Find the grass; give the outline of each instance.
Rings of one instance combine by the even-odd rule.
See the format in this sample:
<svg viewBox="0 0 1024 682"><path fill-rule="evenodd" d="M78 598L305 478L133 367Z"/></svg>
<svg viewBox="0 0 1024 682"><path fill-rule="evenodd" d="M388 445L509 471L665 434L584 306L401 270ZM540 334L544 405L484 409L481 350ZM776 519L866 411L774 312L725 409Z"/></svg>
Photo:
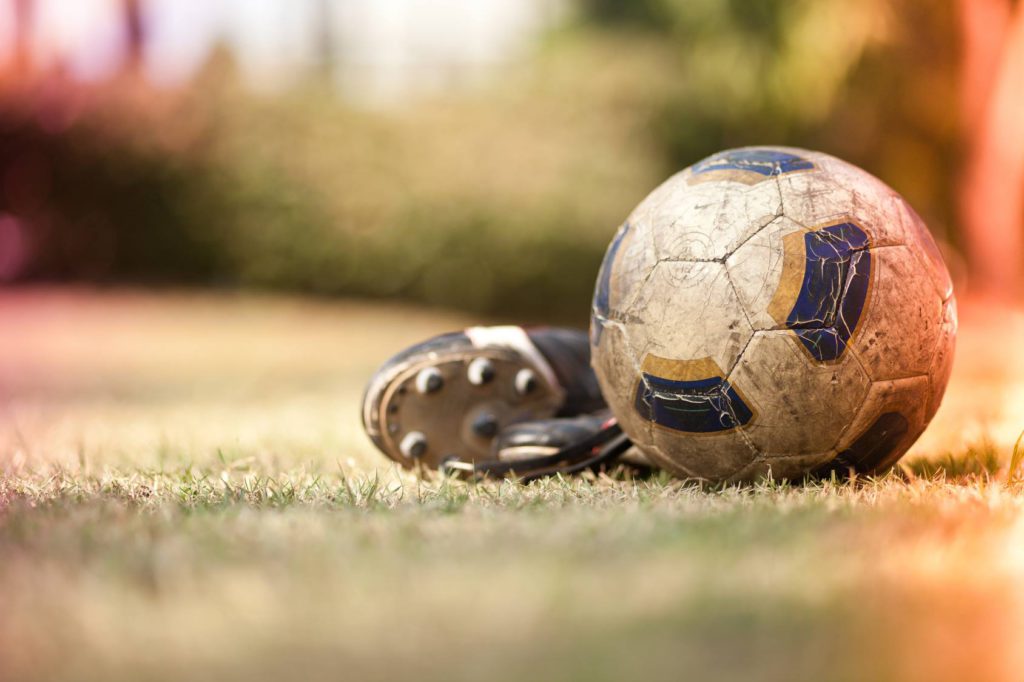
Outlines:
<svg viewBox="0 0 1024 682"><path fill-rule="evenodd" d="M661 477L637 482L588 477L532 484L384 481L380 477L228 466L216 470L114 471L92 476L60 471L7 478L0 488L0 541L3 624L0 634L4 679L337 679L479 679L619 679L640 670L654 679L702 678L817 679L1014 679L1024 607L1019 579L1024 570L1024 500L1017 489L983 477L957 482L893 477L857 484L773 485L703 490Z"/></svg>
<svg viewBox="0 0 1024 682"><path fill-rule="evenodd" d="M991 442L983 441L976 444L969 445L959 452L947 452L941 455L924 458L912 459L904 463L901 468L912 475L927 478L940 478L954 481L969 480L975 478L989 478L1003 474L1005 479L1012 482L1015 478L1015 472L1018 464L1012 457L1008 460Z"/></svg>
<svg viewBox="0 0 1024 682"><path fill-rule="evenodd" d="M636 481L622 475L469 485L455 480L419 481L382 464L356 430L355 408L365 374L385 355L411 339L466 322L458 317L407 309L286 302L275 299L28 292L0 296L0 313L21 331L24 348L0 339L0 376L10 389L0 418L0 680L384 680L414 677L427 680L612 679L1018 680L1024 667L1024 495L1014 467L1022 456L1002 440L953 442L948 457L914 453L902 474L871 480L703 489L661 476Z"/></svg>

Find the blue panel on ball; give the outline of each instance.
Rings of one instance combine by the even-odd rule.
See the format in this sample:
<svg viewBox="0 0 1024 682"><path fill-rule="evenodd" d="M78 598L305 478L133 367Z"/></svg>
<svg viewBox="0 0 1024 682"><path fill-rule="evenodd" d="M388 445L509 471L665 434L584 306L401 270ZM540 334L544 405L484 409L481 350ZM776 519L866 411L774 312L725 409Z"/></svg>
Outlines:
<svg viewBox="0 0 1024 682"><path fill-rule="evenodd" d="M887 412L879 416L868 429L851 444L849 448L839 453L835 459L814 472L818 476L829 476L833 471L841 475L848 474L851 469L858 473L865 474L880 473L894 465L902 453L898 447L909 430L909 421L899 412Z"/></svg>
<svg viewBox="0 0 1024 682"><path fill-rule="evenodd" d="M635 401L635 409L644 419L677 431L693 433L710 433L727 431L746 424L752 419L753 413L728 381L720 377L714 377L690 381L670 380L644 373L642 382L638 385Z"/></svg>
<svg viewBox="0 0 1024 682"><path fill-rule="evenodd" d="M691 170L693 174L702 174L717 171L731 170L752 172L767 177L780 175L791 172L814 169L813 163L794 154L778 150L764 149L739 149L721 152L713 155L692 166Z"/></svg>
<svg viewBox="0 0 1024 682"><path fill-rule="evenodd" d="M631 228L627 221L620 229L615 236L606 253L600 269L592 306L591 327L591 341L596 347L600 342L604 322L608 317L610 310L610 287L612 271L616 257L623 241Z"/></svg>
<svg viewBox="0 0 1024 682"><path fill-rule="evenodd" d="M811 355L820 361L833 361L842 356L862 314L870 287L871 256L868 237L860 227L852 223L844 222L805 234L806 263L801 289L786 322L788 328L794 331Z"/></svg>

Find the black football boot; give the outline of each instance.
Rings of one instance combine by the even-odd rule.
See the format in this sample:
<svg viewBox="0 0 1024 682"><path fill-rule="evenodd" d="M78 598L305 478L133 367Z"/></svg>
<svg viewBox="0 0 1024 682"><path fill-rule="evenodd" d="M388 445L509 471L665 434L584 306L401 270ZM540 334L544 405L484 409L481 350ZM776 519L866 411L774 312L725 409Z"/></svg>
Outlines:
<svg viewBox="0 0 1024 682"><path fill-rule="evenodd" d="M593 413L606 408L591 366L587 332L560 328L529 328L501 326L472 328L439 336L403 351L386 362L371 379L363 399L362 418L368 436L383 453L404 467L436 469L445 464L471 468L475 462L493 462L495 438L511 425L527 421Z"/></svg>

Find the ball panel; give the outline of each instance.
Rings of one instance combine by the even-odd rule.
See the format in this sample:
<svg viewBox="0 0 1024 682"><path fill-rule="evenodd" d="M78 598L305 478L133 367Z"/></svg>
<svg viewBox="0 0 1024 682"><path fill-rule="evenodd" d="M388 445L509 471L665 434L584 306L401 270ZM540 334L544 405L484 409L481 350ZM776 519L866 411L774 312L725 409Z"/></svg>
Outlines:
<svg viewBox="0 0 1024 682"><path fill-rule="evenodd" d="M688 228L699 216L706 220L714 217L707 215L709 211L715 211L718 207L714 201L715 191L691 187L687 184L685 171L675 175L641 202L630 219L650 234L656 261L665 258L699 260L710 260L716 256L717 247L707 234L711 230L698 230L689 235Z"/></svg>
<svg viewBox="0 0 1024 682"><path fill-rule="evenodd" d="M741 397L730 391L725 378L752 333L723 267L720 263L664 262L656 264L635 301L624 310L612 308L594 357L594 366L609 404L626 433L663 466L681 476L714 480L724 478L750 462L756 453L736 428L750 419ZM683 449L692 454L683 465L659 453L676 452ZM672 297L657 295L671 291Z"/></svg>
<svg viewBox="0 0 1024 682"><path fill-rule="evenodd" d="M791 455L819 453L831 449L860 407L871 383L857 359L848 354L836 362L822 363L812 356L791 331L757 331L728 379L752 405L758 416L743 428L746 436L759 452L765 454Z"/></svg>
<svg viewBox="0 0 1024 682"><path fill-rule="evenodd" d="M628 338L626 328L621 323L613 322L606 326L597 352L593 354L593 364L607 402L622 429L654 464L682 478L699 478L698 474L687 468L676 459L668 456L658 448L653 434L654 424L637 411L632 399L642 382L640 368L635 362L636 353Z"/></svg>
<svg viewBox="0 0 1024 682"><path fill-rule="evenodd" d="M852 193L849 210L854 217L862 217L875 231L875 242L880 245L892 245L905 243L905 232L897 218L898 208L906 203L901 195L875 176L856 166L833 156L820 153L815 157L823 171L828 174L832 182L841 187L849 189ZM871 216L877 216L885 219L876 224L871 224Z"/></svg>
<svg viewBox="0 0 1024 682"><path fill-rule="evenodd" d="M649 232L628 221L617 231L606 253L599 272L592 305L591 324L591 342L597 345L606 322L613 317L613 311L622 309L633 300L656 262L649 238Z"/></svg>
<svg viewBox="0 0 1024 682"><path fill-rule="evenodd" d="M742 429L710 434L687 434L653 424L650 431L652 445L659 461L667 462L666 466L672 471L684 474L688 477L714 481L728 480L755 460L758 453L746 438ZM686 457L680 457L678 453L686 453Z"/></svg>
<svg viewBox="0 0 1024 682"><path fill-rule="evenodd" d="M860 435L846 450L839 451L833 460L813 473L819 476L826 476L834 473L844 477L852 473L866 475L876 475L888 471L917 436L909 437L910 422L900 412L882 412Z"/></svg>
<svg viewBox="0 0 1024 682"><path fill-rule="evenodd" d="M627 337L627 332L621 323L612 321L604 326L599 345L592 348L592 363L604 396L609 407L626 435L648 456L652 455L649 446L652 441L650 431L651 423L638 414L634 408L632 398L640 381L640 370L635 360L636 354ZM659 462L658 466L665 466L665 462Z"/></svg>
<svg viewBox="0 0 1024 682"><path fill-rule="evenodd" d="M956 297L951 296L943 305L943 310L939 336L930 373L931 392L929 397L926 415L926 423L932 419L939 407L951 374L955 349L955 342L958 325Z"/></svg>
<svg viewBox="0 0 1024 682"><path fill-rule="evenodd" d="M641 369L641 381L637 388L634 407L643 418L665 428L686 433L703 434L727 431L746 425L755 417L744 397L727 380L722 369L710 358L679 361L646 354Z"/></svg>
<svg viewBox="0 0 1024 682"><path fill-rule="evenodd" d="M781 196L774 181L751 186L740 183L716 181L694 185L688 184L684 175L673 178L671 187L647 199L638 212L652 236L658 260L722 260L767 224L782 214Z"/></svg>
<svg viewBox="0 0 1024 682"><path fill-rule="evenodd" d="M803 150L792 148L764 147L752 146L718 152L692 165L687 171L689 184L730 181L750 185L756 185L772 178L791 173L811 170L815 167Z"/></svg>
<svg viewBox="0 0 1024 682"><path fill-rule="evenodd" d="M674 476L686 480L693 480L703 478L686 466L690 463L690 458L681 458L676 455L666 454L654 441L653 436L648 431L648 436L645 440L642 450L645 456L656 466L668 472Z"/></svg>
<svg viewBox="0 0 1024 682"><path fill-rule="evenodd" d="M801 481L807 476L809 472L818 469L834 459L836 453L831 451L801 455L760 456L746 467L730 477L729 482L756 482L763 479Z"/></svg>
<svg viewBox="0 0 1024 682"><path fill-rule="evenodd" d="M869 389L866 399L847 429L836 442L839 467L852 466L860 473L877 473L889 468L902 456L923 431L928 421L927 408L932 389L928 376L919 376L901 379L874 382ZM879 430L889 429L889 437L879 439L877 435Z"/></svg>
<svg viewBox="0 0 1024 682"><path fill-rule="evenodd" d="M780 284L768 308L768 313L795 333L808 352L818 361L834 361L843 355L863 312L869 291L872 258L868 246L867 234L853 222L845 220L798 234L787 235L784 239L786 257Z"/></svg>
<svg viewBox="0 0 1024 682"><path fill-rule="evenodd" d="M932 370L936 348L941 331L942 304L928 276L907 246L871 248L874 273L867 310L854 330L852 346L872 380L883 380L930 374Z"/></svg>
<svg viewBox="0 0 1024 682"><path fill-rule="evenodd" d="M805 227L811 227L848 216L853 202L853 190L837 185L823 170L817 169L811 172L780 178L779 183L783 206L783 214L795 222Z"/></svg>
<svg viewBox="0 0 1024 682"><path fill-rule="evenodd" d="M600 341L600 345L593 349L591 362L600 383L605 400L629 435L632 421L634 416L631 407L631 398L636 384L639 380L640 372L635 359L635 353L626 335L626 331L620 323L612 321L605 325Z"/></svg>
<svg viewBox="0 0 1024 682"><path fill-rule="evenodd" d="M854 220L868 231L872 244L877 246L906 245L908 240L901 216L901 209L906 203L902 197L880 180L863 170L838 158L818 152L809 152L808 156L813 160L818 170L817 174L804 177L795 176L782 183L783 198L786 214L797 222L810 226L844 217Z"/></svg>
<svg viewBox="0 0 1024 682"><path fill-rule="evenodd" d="M648 355L679 360L697 360L709 358L727 373L733 366L753 332L728 278L724 265L712 262L663 262L655 266L636 299L619 317L626 327L630 341L638 353L638 362Z"/></svg>
<svg viewBox="0 0 1024 682"><path fill-rule="evenodd" d="M941 300L946 301L952 296L953 292L952 280L937 244L922 219L907 202L901 201L899 207L901 220L906 237L905 242L926 269Z"/></svg>
<svg viewBox="0 0 1024 682"><path fill-rule="evenodd" d="M842 355L855 330L868 299L871 279L871 258L866 233L850 218L808 230L785 221L762 232L726 262L729 275L755 329L791 329L818 361L832 361Z"/></svg>
<svg viewBox="0 0 1024 682"><path fill-rule="evenodd" d="M802 235L805 231L803 227L783 216L771 223L733 253L726 261L727 273L737 296L754 330L778 329L784 326L770 311L778 307L771 305L783 285L782 278L784 272L792 273L796 268L792 265L786 269L786 262L792 263L803 258L803 246L801 242L786 238L792 234ZM789 280L798 286L803 278L790 276Z"/></svg>
<svg viewBox="0 0 1024 682"><path fill-rule="evenodd" d="M611 279L615 264L622 242L629 230L630 225L627 221L617 232L606 252L600 268L591 308L590 337L592 346L599 344L610 313L611 289Z"/></svg>

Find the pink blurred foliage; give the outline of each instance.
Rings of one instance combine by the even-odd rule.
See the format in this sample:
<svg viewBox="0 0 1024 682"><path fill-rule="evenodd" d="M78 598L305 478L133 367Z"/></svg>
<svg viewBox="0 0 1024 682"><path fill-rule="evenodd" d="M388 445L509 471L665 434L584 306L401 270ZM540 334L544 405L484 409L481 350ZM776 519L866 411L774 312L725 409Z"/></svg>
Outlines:
<svg viewBox="0 0 1024 682"><path fill-rule="evenodd" d="M961 102L966 152L966 163L960 199L960 212L972 277L972 287L977 293L998 298L1018 299L1024 291L1021 263L1024 258L1024 3L1007 0L960 0L963 43Z"/></svg>

